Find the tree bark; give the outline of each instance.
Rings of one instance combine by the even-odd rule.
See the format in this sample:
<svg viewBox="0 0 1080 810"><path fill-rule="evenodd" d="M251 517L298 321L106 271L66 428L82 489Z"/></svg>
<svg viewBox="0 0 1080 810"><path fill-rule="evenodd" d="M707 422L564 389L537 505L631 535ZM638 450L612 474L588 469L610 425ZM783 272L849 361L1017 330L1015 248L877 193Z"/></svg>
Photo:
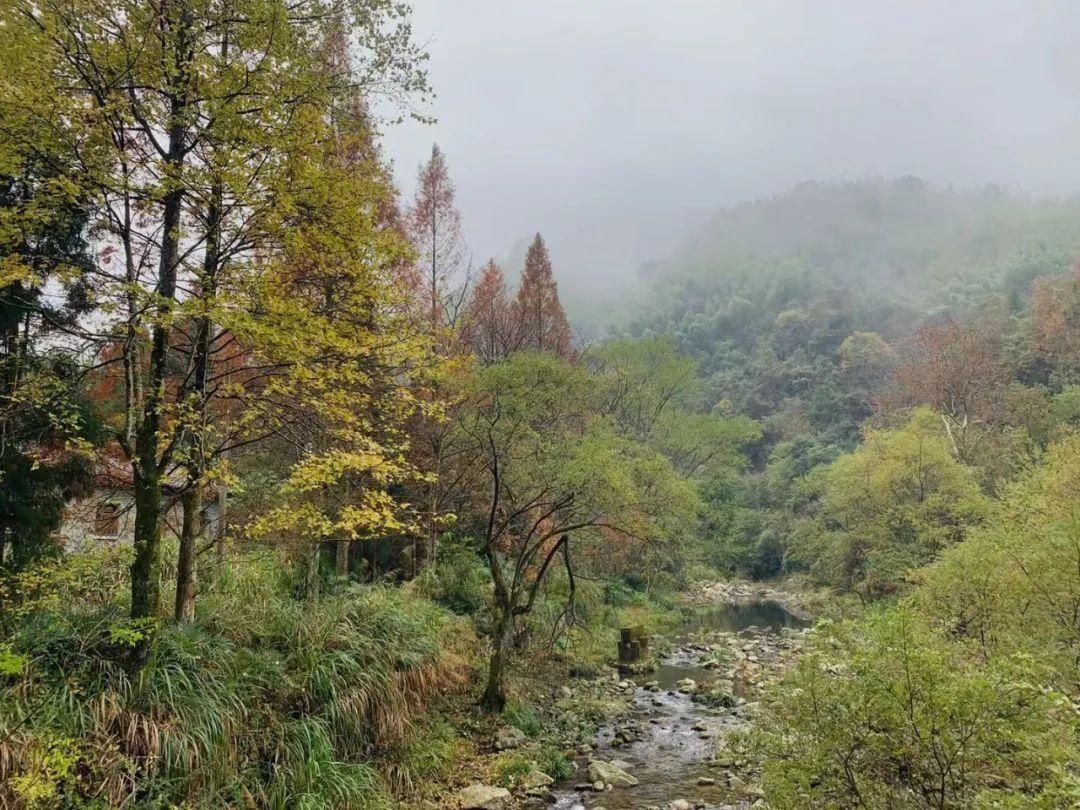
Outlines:
<svg viewBox="0 0 1080 810"><path fill-rule="evenodd" d="M175 72L169 88L169 118L168 147L164 162L170 185L163 201L160 262L156 292L161 302L161 316L152 331L152 345L145 399L135 441L134 476L135 518L134 543L135 558L131 566L131 618L142 619L156 616L160 607L159 567L160 559L161 480L165 459L159 465L158 446L161 430L161 408L165 393L170 334L169 312L175 302L181 238L180 227L185 194L180 175L183 166L188 132L188 88L192 55L190 37L195 15L185 2L180 2L175 21L177 26L173 48ZM167 4L161 10L168 23L170 12Z"/></svg>
<svg viewBox="0 0 1080 810"><path fill-rule="evenodd" d="M349 573L349 561L350 541L342 539L338 539L336 543L335 567L337 576L343 578L347 577Z"/></svg>
<svg viewBox="0 0 1080 810"><path fill-rule="evenodd" d="M130 568L131 584L131 618L136 620L156 616L160 605L160 585L158 580L160 561L160 519L161 505L160 474L157 467L156 447L157 429L153 426L144 424L137 433L137 453L135 463L134 499L135 503L134 544L134 558Z"/></svg>
<svg viewBox="0 0 1080 810"><path fill-rule="evenodd" d="M309 555L306 562L305 583L305 599L309 602L313 603L318 601L320 594L320 569L321 543L316 543L309 551Z"/></svg>
<svg viewBox="0 0 1080 810"><path fill-rule="evenodd" d="M202 486L196 482L182 497L183 516L178 561L174 618L179 623L191 623L194 619L195 600L197 592L197 570L196 561L198 540L202 533Z"/></svg>
<svg viewBox="0 0 1080 810"><path fill-rule="evenodd" d="M506 705L505 682L505 672L513 640L514 618L511 609L501 610L497 624L493 649L489 664L488 678L481 704L485 711L492 714L502 713Z"/></svg>
<svg viewBox="0 0 1080 810"><path fill-rule="evenodd" d="M215 537L216 575L218 579L222 578L227 570L226 525L228 498L228 488L223 485L218 488L218 518L215 530Z"/></svg>

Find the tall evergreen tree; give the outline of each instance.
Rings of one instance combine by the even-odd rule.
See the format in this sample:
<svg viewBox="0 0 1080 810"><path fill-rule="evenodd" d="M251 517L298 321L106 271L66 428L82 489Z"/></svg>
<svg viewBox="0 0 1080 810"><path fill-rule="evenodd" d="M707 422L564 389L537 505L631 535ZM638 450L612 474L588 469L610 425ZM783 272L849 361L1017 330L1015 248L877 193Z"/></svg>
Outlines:
<svg viewBox="0 0 1080 810"><path fill-rule="evenodd" d="M557 283L554 279L550 258L542 236L538 233L529 248L520 284L513 306L513 314L517 337L515 342L517 348L548 352L566 358L573 355L570 326L558 296Z"/></svg>
<svg viewBox="0 0 1080 810"><path fill-rule="evenodd" d="M479 277L469 297L460 331L461 343L485 364L490 364L506 358L515 343L514 325L510 310L510 305L502 269L494 260L490 260L482 269Z"/></svg>
<svg viewBox="0 0 1080 810"><path fill-rule="evenodd" d="M467 286L468 259L461 228L461 217L455 202L455 188L450 176L445 155L435 143L428 161L419 167L416 195L407 218L407 228L418 253L417 273L430 332L435 336L454 327L462 306ZM440 339L439 344L445 348L445 340Z"/></svg>

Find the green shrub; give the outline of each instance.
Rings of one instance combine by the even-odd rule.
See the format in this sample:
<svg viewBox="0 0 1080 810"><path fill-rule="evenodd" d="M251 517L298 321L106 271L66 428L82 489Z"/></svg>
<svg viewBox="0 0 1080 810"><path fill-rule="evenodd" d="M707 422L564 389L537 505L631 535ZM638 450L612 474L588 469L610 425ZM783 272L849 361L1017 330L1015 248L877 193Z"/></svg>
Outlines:
<svg viewBox="0 0 1080 810"><path fill-rule="evenodd" d="M517 728L529 737L537 737L542 729L542 724L538 715L532 707L520 704L509 704L502 714L502 719L508 724Z"/></svg>
<svg viewBox="0 0 1080 810"><path fill-rule="evenodd" d="M485 564L477 555L470 539L459 540L447 535L440 546L440 554L438 562L424 570L414 583L422 594L456 614L472 616L484 612L490 600L490 575Z"/></svg>
<svg viewBox="0 0 1080 810"><path fill-rule="evenodd" d="M619 578L611 581L606 584L604 591L604 602L608 605L615 607L622 607L631 604L634 599L639 595L640 591L634 588L623 579Z"/></svg>
<svg viewBox="0 0 1080 810"><path fill-rule="evenodd" d="M862 623L822 627L812 648L770 696L758 730L749 737L751 748L764 763L764 782L769 805L778 808L827 807L908 807L941 808L982 806L1055 807L1076 773L1078 728L1070 705L1036 685L1042 673L1025 657L988 664L967 658L964 649L936 634L911 612L896 609L875 613Z"/></svg>

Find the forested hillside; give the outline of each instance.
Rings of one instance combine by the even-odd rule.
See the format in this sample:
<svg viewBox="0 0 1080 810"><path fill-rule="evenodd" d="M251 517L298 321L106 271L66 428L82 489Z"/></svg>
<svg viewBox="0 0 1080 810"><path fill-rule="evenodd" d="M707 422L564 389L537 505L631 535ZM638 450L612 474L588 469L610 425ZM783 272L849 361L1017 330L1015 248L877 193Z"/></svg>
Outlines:
<svg viewBox="0 0 1080 810"><path fill-rule="evenodd" d="M1076 430L1080 423L1080 272L1076 268L1076 202L1025 201L994 190L959 194L905 179L889 183L805 184L782 196L723 212L672 263L655 269L626 335L668 340L696 361L709 408L752 416L762 427L747 470L705 489L703 530L709 563L754 577L801 579L855 600L839 613L856 618L820 629L810 651L772 694L760 726L742 741L762 762L769 805L847 807L1072 806L1080 795L1075 768L1080 535Z"/></svg>
<svg viewBox="0 0 1080 810"><path fill-rule="evenodd" d="M407 5L387 0L16 0L0 5L0 808L592 808L1061 808L1080 805L1080 203L938 188L918 180L801 185L781 196L720 211L685 249L650 269L642 295L604 340L584 341L559 297L557 249L538 231L510 267L473 257L451 156L433 144L405 196L382 148L399 119L423 115L432 88Z"/></svg>
<svg viewBox="0 0 1080 810"><path fill-rule="evenodd" d="M728 210L716 216L699 237L668 263L652 268L649 284L621 332L632 336L665 337L696 361L711 406L752 417L760 422L764 437L753 449L752 472L715 493L711 521L726 541L715 560L760 576L772 576L796 564L784 556L798 525L792 520L813 497L797 482L858 446L867 427L894 426L908 407L922 404L939 409L962 409L972 431L1010 434L1010 442L1046 444L1049 425L1033 426L1033 407L1045 412L1068 398L1076 373L1049 335L1069 323L1058 294L1069 285L1080 236L1075 201L1031 201L991 189L975 193L945 191L910 178L836 185L806 183L781 196ZM978 443L981 483L990 487L1020 460L986 436ZM978 414L956 398L978 398ZM959 395L950 386L972 386ZM990 414L1001 431L990 430Z"/></svg>

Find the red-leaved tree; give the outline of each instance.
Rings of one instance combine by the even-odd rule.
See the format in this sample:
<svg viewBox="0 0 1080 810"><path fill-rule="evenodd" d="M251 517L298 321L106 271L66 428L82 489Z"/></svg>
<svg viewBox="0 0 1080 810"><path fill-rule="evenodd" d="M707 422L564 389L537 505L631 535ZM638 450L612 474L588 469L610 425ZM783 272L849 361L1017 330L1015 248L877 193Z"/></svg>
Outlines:
<svg viewBox="0 0 1080 810"><path fill-rule="evenodd" d="M516 342L515 327L502 269L494 260L490 260L482 269L469 297L462 319L459 335L462 345L484 364L490 364L505 359L513 349Z"/></svg>
<svg viewBox="0 0 1080 810"><path fill-rule="evenodd" d="M939 412L958 460L971 464L980 433L975 426L998 419L1002 405L1002 393L1008 380L1007 370L1000 354L999 336L993 326L981 323L959 323L951 320L941 323L929 324L918 330L908 343L906 361L895 371L893 387L882 401L885 406L901 407L927 405Z"/></svg>
<svg viewBox="0 0 1080 810"><path fill-rule="evenodd" d="M1069 366L1080 366L1080 265L1071 274L1040 279L1035 284L1032 296L1032 315L1038 349L1056 361Z"/></svg>
<svg viewBox="0 0 1080 810"><path fill-rule="evenodd" d="M515 347L551 353L564 358L569 358L573 355L570 326L560 301L549 255L541 235L537 234L528 250L519 288L512 307L512 313L516 334Z"/></svg>
<svg viewBox="0 0 1080 810"><path fill-rule="evenodd" d="M461 216L455 204L455 189L450 177L445 156L436 143L427 163L420 165L414 202L407 215L407 228L412 242L418 253L418 272L423 300L431 333L435 335L455 326L467 289L468 257L461 229ZM438 345L445 346L445 342L439 339Z"/></svg>
<svg viewBox="0 0 1080 810"><path fill-rule="evenodd" d="M413 548L414 573L436 559L438 537L453 514L450 501L457 489L446 470L447 459L454 453L447 422L436 415L451 412L455 405L447 391L445 375L453 366L455 350L459 347L455 334L468 287L468 256L461 229L461 216L455 204L455 189L450 176L445 156L436 143L428 161L420 166L414 201L406 216L406 228L417 253L416 277L419 303L433 350L442 363L435 363L424 395L431 403L433 413L420 418L415 428L412 445L415 466L432 473L432 479L424 486L420 497L425 530L416 537Z"/></svg>

